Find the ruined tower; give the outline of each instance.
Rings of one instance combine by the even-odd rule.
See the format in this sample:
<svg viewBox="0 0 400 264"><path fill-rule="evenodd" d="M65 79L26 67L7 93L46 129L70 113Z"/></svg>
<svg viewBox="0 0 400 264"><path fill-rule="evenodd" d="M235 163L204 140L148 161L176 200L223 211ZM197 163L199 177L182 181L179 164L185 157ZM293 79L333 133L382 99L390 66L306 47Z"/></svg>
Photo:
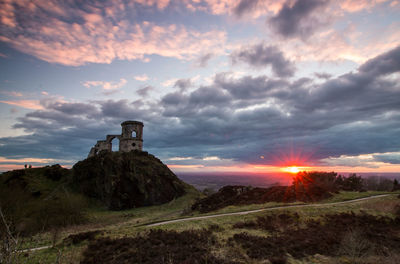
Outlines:
<svg viewBox="0 0 400 264"><path fill-rule="evenodd" d="M141 151L142 150L143 140L142 138L143 134L143 126L144 126L142 122L134 121L126 121L121 124L122 128L122 133L120 137L119 150L120 151L124 152L128 152L136 149Z"/></svg>
<svg viewBox="0 0 400 264"><path fill-rule="evenodd" d="M124 152L128 152L133 150L137 150L142 151L143 145L143 128L144 126L142 122L136 121L126 121L121 124L122 128L122 132L121 135L107 135L105 140L98 140L94 147L92 147L89 153L88 158L97 155L100 151L105 151L112 152L112 141L115 137L119 139L119 151Z"/></svg>

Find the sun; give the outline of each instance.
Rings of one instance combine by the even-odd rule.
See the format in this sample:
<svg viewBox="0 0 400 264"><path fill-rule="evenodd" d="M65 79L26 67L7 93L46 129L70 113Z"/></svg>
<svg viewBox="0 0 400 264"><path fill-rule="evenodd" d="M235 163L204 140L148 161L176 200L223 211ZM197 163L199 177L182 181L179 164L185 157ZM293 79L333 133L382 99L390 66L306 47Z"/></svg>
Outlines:
<svg viewBox="0 0 400 264"><path fill-rule="evenodd" d="M295 166L289 166L291 167L286 167L282 168L282 171L290 173L296 174L302 170L299 167Z"/></svg>

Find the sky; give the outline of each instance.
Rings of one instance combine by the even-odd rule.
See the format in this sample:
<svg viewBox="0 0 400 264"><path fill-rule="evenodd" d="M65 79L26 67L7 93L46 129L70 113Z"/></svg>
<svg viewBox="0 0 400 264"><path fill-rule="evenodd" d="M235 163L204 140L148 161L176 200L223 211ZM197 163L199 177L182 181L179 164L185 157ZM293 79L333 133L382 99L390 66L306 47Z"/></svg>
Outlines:
<svg viewBox="0 0 400 264"><path fill-rule="evenodd" d="M344 172L400 172L400 0L140 0L64 1L46 0L4 0L0 5L0 172L23 167L26 163L35 167L57 163L69 167L86 157L91 147L108 134L120 134L122 121L136 120L144 122L144 149L158 157L175 172L215 172L264 173L278 171L287 166L297 166L303 169Z"/></svg>

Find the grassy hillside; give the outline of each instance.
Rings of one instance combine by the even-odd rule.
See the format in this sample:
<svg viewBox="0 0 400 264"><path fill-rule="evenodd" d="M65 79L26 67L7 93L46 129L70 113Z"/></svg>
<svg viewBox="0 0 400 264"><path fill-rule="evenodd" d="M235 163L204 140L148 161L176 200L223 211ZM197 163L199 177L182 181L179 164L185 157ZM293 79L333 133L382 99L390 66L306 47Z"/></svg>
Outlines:
<svg viewBox="0 0 400 264"><path fill-rule="evenodd" d="M245 215L226 216L207 219L187 221L150 227L144 224L168 219L185 218L194 215L202 215L197 212L190 212L189 208L199 196L199 192L188 190L186 195L163 205L146 207L122 211L114 212L99 208L93 208L87 212L89 223L62 229L55 240L56 247L20 255L18 259L24 263L53 263L58 258L61 263L95 263L97 255L104 261L112 255L121 262L114 263L136 263L132 260L141 258L141 263L184 263L182 259L191 260L196 259L197 263L375 263L397 263L398 255L400 236L400 229L399 216L400 200L398 194L351 203L336 205L330 205L323 201L319 207L289 208L278 209ZM51 231L33 237L28 241L23 242L20 246L27 247L51 244L55 236ZM330 199L336 202L380 193L341 192ZM241 211L254 208L247 205L227 207L215 213ZM257 204L257 208L274 207L281 204L278 203ZM269 240L280 246L280 250L272 245ZM147 255L147 252L157 252L156 256ZM89 231L99 231L96 233L85 233ZM327 241L320 238L332 239Z"/></svg>
<svg viewBox="0 0 400 264"><path fill-rule="evenodd" d="M71 189L68 184L71 174L69 170L65 169L58 165L53 165L40 168L32 168L12 171L4 173L0 175L0 207L5 219L14 233L20 235L29 235L41 231L64 226L81 223L85 221L82 211L87 205L86 200L82 195L78 194ZM3 222L0 226L4 228Z"/></svg>

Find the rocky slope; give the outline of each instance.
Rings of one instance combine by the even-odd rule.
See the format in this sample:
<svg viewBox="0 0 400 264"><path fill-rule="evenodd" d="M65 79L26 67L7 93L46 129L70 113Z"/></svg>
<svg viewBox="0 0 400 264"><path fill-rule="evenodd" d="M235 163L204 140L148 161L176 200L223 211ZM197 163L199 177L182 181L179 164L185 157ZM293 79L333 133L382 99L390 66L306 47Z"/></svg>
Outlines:
<svg viewBox="0 0 400 264"><path fill-rule="evenodd" d="M146 152L137 151L125 152L103 152L98 155L84 160L77 163L73 166L73 183L79 191L90 197L99 199L105 203L110 210L120 210L150 205L161 204L167 202L184 194L187 184L177 178L173 172L156 157Z"/></svg>

